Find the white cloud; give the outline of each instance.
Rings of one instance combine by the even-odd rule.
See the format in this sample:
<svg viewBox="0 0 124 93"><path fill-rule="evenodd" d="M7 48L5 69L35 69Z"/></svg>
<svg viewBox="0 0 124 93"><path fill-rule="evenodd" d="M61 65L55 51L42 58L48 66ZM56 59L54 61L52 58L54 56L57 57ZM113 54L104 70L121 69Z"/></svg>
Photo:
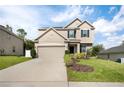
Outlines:
<svg viewBox="0 0 124 93"><path fill-rule="evenodd" d="M111 6L108 12L110 14L114 12L115 10L116 12L116 7L112 6L112 8Z"/></svg>
<svg viewBox="0 0 124 93"><path fill-rule="evenodd" d="M99 19L92 24L94 25L96 29L94 30L97 32L104 32L102 33L110 32L114 32L118 30L119 29L115 26L117 25L112 22L102 18L100 19Z"/></svg>
<svg viewBox="0 0 124 93"><path fill-rule="evenodd" d="M124 35L117 35L114 33L116 33L120 31L124 30L124 6L122 6L119 12L115 15L111 21L101 18L100 20L100 18L93 23L93 24L95 27L96 28L95 31L99 33L103 36L105 36L105 37L104 41L100 42L103 43L106 48L107 48L118 45L119 44L124 40Z"/></svg>
<svg viewBox="0 0 124 93"><path fill-rule="evenodd" d="M120 43L121 45L123 40L121 39L124 39L124 35L110 35L112 36L107 36L105 40L100 42L100 43L104 45L105 48L109 48L120 45Z"/></svg>
<svg viewBox="0 0 124 93"><path fill-rule="evenodd" d="M80 14L80 11L81 7L79 6L67 6L67 9L63 12L58 13L60 14L56 14L56 16L51 18L52 21L55 22L64 22L62 21L71 19Z"/></svg>
<svg viewBox="0 0 124 93"><path fill-rule="evenodd" d="M12 27L15 33L17 29L20 28L24 28L27 33L28 33L27 36L27 37L31 39L35 37L36 35L36 31L38 27L39 22L38 19L39 21L39 16L38 11L36 11L27 7L23 6L2 6L0 7L0 11L1 11L3 16L0 16L0 23L1 25L5 25L7 24L11 26L12 26Z"/></svg>
<svg viewBox="0 0 124 93"><path fill-rule="evenodd" d="M119 12L115 15L111 21L107 20L103 18L100 18L93 23L93 24L96 28L96 32L116 32L121 30L124 29L124 6L122 6Z"/></svg>
<svg viewBox="0 0 124 93"><path fill-rule="evenodd" d="M60 12L57 14L55 15L57 16L54 16L50 19L54 22L61 22L66 21L72 19L76 17L80 17L85 18L87 16L91 15L94 11L94 9L87 6L88 7L74 6L67 6L67 8L64 12Z"/></svg>
<svg viewBox="0 0 124 93"><path fill-rule="evenodd" d="M84 18L90 15L94 12L94 8L88 7L87 5L87 7L82 9L81 14L83 14L79 16L82 16Z"/></svg>

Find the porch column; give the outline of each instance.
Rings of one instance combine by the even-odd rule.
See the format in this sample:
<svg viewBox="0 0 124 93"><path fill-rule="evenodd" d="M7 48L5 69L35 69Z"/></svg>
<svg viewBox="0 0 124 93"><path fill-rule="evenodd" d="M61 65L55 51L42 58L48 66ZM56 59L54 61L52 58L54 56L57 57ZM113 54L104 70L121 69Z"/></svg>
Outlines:
<svg viewBox="0 0 124 93"><path fill-rule="evenodd" d="M65 50L68 50L68 43L65 43Z"/></svg>
<svg viewBox="0 0 124 93"><path fill-rule="evenodd" d="M77 46L77 53L80 53L80 43L78 43Z"/></svg>

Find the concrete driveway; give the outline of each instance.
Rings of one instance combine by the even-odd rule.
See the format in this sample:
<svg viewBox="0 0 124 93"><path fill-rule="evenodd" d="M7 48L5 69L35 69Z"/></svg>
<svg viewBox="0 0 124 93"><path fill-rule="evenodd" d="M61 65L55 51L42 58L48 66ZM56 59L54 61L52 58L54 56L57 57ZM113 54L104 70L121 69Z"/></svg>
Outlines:
<svg viewBox="0 0 124 93"><path fill-rule="evenodd" d="M14 66L10 67L6 69L0 70L0 87L33 87L124 87L124 83L114 82L69 82L67 81L67 77L66 68L63 59L58 59L54 60L48 59L44 60L38 59L34 59L28 62L21 63Z"/></svg>
<svg viewBox="0 0 124 93"><path fill-rule="evenodd" d="M35 86L35 84L41 86L67 86L67 77L66 68L64 62L65 61L61 58L62 59L50 60L49 59L43 60L39 58L40 59L34 59L28 62L21 63L14 66L10 67L6 69L0 70L0 86L22 86L20 85L25 86ZM40 83L41 82L43 83Z"/></svg>

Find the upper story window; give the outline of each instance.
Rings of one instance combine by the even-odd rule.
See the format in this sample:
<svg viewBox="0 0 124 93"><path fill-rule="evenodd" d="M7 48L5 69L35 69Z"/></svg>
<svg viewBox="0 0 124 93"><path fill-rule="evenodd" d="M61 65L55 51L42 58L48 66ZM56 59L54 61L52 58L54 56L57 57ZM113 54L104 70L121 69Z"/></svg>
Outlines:
<svg viewBox="0 0 124 93"><path fill-rule="evenodd" d="M89 37L89 30L81 30L81 37Z"/></svg>
<svg viewBox="0 0 124 93"><path fill-rule="evenodd" d="M68 33L68 38L75 38L76 36L76 31L74 30L69 30Z"/></svg>

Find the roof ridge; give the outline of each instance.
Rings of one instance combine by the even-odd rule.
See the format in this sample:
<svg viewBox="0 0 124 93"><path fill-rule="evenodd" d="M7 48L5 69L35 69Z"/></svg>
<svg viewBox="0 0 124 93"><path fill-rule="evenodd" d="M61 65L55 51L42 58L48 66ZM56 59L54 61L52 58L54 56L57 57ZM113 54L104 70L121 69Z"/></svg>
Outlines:
<svg viewBox="0 0 124 93"><path fill-rule="evenodd" d="M81 22L82 24L82 22L78 17L76 18L70 22L65 26L63 27L65 28L77 20Z"/></svg>
<svg viewBox="0 0 124 93"><path fill-rule="evenodd" d="M34 40L37 40L43 36L47 33L48 33L50 29L51 29L64 39L66 40L66 38L64 37L55 30L57 29L55 29L51 27L47 29L46 30L46 31Z"/></svg>

